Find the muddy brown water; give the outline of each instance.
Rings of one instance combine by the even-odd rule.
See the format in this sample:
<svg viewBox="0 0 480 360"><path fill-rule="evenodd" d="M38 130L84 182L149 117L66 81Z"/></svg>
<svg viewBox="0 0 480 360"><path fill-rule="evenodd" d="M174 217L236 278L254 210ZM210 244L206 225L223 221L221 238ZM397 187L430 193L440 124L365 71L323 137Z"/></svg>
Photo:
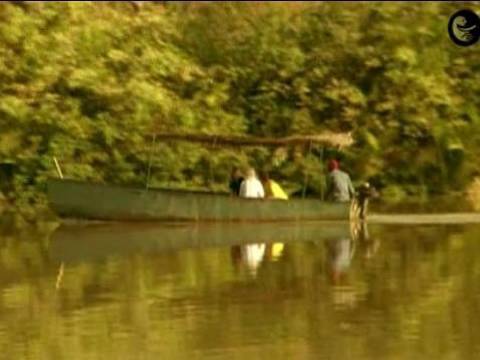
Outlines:
<svg viewBox="0 0 480 360"><path fill-rule="evenodd" d="M480 224L449 221L406 223L373 223L365 227L353 227L348 224L262 224L258 226L221 225L197 226L120 225L68 226L59 228L53 234L3 235L0 239L0 359L7 359L262 359L266 357L278 359L467 359L479 357L480 309Z"/></svg>

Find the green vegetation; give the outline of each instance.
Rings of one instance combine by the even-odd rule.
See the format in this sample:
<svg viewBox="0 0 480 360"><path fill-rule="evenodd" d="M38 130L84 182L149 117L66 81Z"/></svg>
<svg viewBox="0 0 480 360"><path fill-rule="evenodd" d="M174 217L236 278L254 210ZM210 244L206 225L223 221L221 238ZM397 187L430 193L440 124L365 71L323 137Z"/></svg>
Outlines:
<svg viewBox="0 0 480 360"><path fill-rule="evenodd" d="M474 156L480 148L480 74L477 70L480 47L459 48L449 40L446 28L449 17L460 5L452 3L377 3L373 4L321 3L61 3L0 3L0 151L0 160L13 162L16 169L9 189L2 183L5 199L0 199L0 206L15 203L17 208L25 209L34 204L44 204L43 190L47 177L56 175L52 157L56 155L67 177L127 184L142 184L145 180L153 133L158 130L265 136L280 136L324 131L352 131L356 145L341 153L304 148L267 150L210 149L190 144L161 142L154 145L152 184L159 186L225 188L231 166L249 164L268 168L291 191L301 188L306 178L315 190L323 185L323 161L330 156L339 155L355 181L370 180L396 197L462 190L472 181L480 168Z"/></svg>

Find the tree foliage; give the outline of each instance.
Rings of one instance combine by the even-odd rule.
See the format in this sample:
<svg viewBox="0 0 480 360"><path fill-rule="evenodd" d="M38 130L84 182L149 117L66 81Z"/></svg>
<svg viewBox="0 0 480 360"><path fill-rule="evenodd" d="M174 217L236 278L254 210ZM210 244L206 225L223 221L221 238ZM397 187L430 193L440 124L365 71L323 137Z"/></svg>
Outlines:
<svg viewBox="0 0 480 360"><path fill-rule="evenodd" d="M370 180L381 187L402 189L403 193L438 192L464 189L479 170L474 157L480 147L479 80L477 60L480 47L459 48L449 40L446 29L449 16L458 8L458 4L430 3L209 3L152 2L148 3L22 3L0 3L0 159L16 163L13 189L8 194L19 203L40 199L46 178L55 175L52 157L57 156L67 177L124 184L142 184L145 180L149 157L152 153L152 183L161 186L226 188L226 180L233 165L266 167L292 191L305 185L306 178L317 191L323 186L323 163L329 156L339 156L356 181ZM218 148L210 149L191 144L152 143L151 133L158 130L261 136L284 136L325 131L352 131L356 145L341 155L330 149L259 149L239 151Z"/></svg>

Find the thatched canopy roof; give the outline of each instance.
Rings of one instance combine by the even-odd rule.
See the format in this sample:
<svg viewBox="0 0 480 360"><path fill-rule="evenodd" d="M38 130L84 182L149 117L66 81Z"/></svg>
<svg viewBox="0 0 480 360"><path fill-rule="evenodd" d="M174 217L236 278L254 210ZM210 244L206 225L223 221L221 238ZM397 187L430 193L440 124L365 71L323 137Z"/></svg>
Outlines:
<svg viewBox="0 0 480 360"><path fill-rule="evenodd" d="M155 133L156 140L166 140L202 143L209 145L222 146L269 146L308 145L321 145L331 147L347 147L353 144L353 138L351 133L342 133L324 132L320 134L308 135L294 135L286 137L271 138L261 137L252 137L228 135L195 134L191 133Z"/></svg>

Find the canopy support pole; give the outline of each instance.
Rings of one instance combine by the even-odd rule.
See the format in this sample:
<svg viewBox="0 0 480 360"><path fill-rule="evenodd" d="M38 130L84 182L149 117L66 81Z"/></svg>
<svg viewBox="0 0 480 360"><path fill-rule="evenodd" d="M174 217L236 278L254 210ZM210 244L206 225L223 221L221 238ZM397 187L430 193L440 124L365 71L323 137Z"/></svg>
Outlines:
<svg viewBox="0 0 480 360"><path fill-rule="evenodd" d="M156 136L154 133L152 140L151 150L149 156L147 172L146 179L146 185L145 183L146 190L148 190L151 173L151 169L153 160L153 155L155 147Z"/></svg>
<svg viewBox="0 0 480 360"><path fill-rule="evenodd" d="M60 179L63 179L64 178L63 173L61 169L60 165L56 157L54 155L53 159L54 163L55 164L57 173Z"/></svg>
<svg viewBox="0 0 480 360"><path fill-rule="evenodd" d="M320 191L321 191L321 200L324 201L325 193L325 189L324 187L325 181L323 181L325 179L324 158L324 148L322 145L320 155L321 170L322 180L322 184Z"/></svg>
<svg viewBox="0 0 480 360"><path fill-rule="evenodd" d="M304 199L306 195L306 193L308 182L308 162L307 164L307 168L305 172L304 179L304 183L302 193L302 199ZM310 141L308 144L308 154L306 155L311 155L312 146L312 142Z"/></svg>

